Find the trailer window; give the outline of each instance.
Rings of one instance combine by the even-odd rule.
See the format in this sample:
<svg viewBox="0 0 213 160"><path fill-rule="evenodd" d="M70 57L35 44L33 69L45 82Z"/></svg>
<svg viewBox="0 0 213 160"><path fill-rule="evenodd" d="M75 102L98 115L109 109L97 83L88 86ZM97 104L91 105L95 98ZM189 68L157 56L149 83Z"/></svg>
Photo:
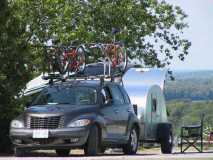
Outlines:
<svg viewBox="0 0 213 160"><path fill-rule="evenodd" d="M153 98L152 101L152 112L156 112L157 110L157 99Z"/></svg>

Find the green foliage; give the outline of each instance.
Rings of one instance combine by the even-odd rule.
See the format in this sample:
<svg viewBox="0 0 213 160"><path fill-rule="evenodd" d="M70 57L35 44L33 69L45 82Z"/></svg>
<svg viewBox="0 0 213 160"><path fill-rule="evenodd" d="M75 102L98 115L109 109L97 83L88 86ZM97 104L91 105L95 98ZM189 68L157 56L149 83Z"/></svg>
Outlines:
<svg viewBox="0 0 213 160"><path fill-rule="evenodd" d="M213 108L213 102L211 101L194 102L188 101L172 101L166 104L170 114L170 121L172 122L175 132L176 136L180 136L180 134L181 126L186 125L191 125L200 124L201 120L201 116L204 115L204 135L208 135L206 134L210 131L213 131L213 111L212 106Z"/></svg>
<svg viewBox="0 0 213 160"><path fill-rule="evenodd" d="M201 115L204 114L204 125L205 133L208 133L208 131L213 131L213 108L212 110L213 104L212 100L213 98L213 71L193 71L191 72L182 72L174 73L175 81L167 81L165 89L165 93L167 101L168 101L167 106L170 113L170 121L173 123L176 135L179 136L180 134L180 130L182 125L195 124L199 124L201 119Z"/></svg>
<svg viewBox="0 0 213 160"><path fill-rule="evenodd" d="M8 5L6 1L1 1L0 16L0 54L0 65L1 63L0 72L0 95L1 103L0 101L1 111L1 118L7 118L8 116L12 116L12 111L13 111L10 107L14 108L15 104L14 105L15 100L15 96L18 96L18 94L24 87L26 83L31 77L31 72L30 67L32 62L27 45L25 39L24 35L25 31L19 20L15 17L12 8ZM1 106L4 104L7 106ZM7 114L10 113L10 115Z"/></svg>
<svg viewBox="0 0 213 160"><path fill-rule="evenodd" d="M26 83L31 77L31 72L30 68L32 60L31 60L28 48L25 39L25 26L22 26L18 18L15 17L12 6L8 5L7 0L1 0L0 3L0 65L1 63L0 70L0 126L1 130L0 135L0 150L3 151L7 150L8 145L8 126L11 119L19 112L20 108L20 103L16 97L18 97L18 93L23 89Z"/></svg>
<svg viewBox="0 0 213 160"><path fill-rule="evenodd" d="M188 53L188 50L191 44L188 40L182 38L183 29L187 27L187 24L183 21L187 16L179 7L170 5L164 1L150 0L141 1L139 0L104 0L100 1L94 0L81 0L83 1L75 0L17 0L12 1L17 6L16 15L21 18L26 27L26 31L29 37L29 42L34 45L47 43L49 39L54 39L64 44L69 43L74 40L78 40L80 43L85 42L111 42L112 37L111 32L112 27L121 28L121 34L116 38L124 41L128 50L130 58L138 58L146 63L144 64L161 67L171 63L170 62L176 54L182 61ZM42 54L41 50L37 48L32 50L36 55Z"/></svg>

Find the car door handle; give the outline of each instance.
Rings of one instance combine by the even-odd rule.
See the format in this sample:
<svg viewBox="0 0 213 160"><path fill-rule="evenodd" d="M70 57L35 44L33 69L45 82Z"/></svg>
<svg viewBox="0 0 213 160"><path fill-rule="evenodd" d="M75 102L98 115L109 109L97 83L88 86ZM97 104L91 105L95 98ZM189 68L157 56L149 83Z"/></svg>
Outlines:
<svg viewBox="0 0 213 160"><path fill-rule="evenodd" d="M114 109L115 114L116 113L118 113L120 112L116 109Z"/></svg>
<svg viewBox="0 0 213 160"><path fill-rule="evenodd" d="M131 109L127 109L127 112L131 112L132 110Z"/></svg>

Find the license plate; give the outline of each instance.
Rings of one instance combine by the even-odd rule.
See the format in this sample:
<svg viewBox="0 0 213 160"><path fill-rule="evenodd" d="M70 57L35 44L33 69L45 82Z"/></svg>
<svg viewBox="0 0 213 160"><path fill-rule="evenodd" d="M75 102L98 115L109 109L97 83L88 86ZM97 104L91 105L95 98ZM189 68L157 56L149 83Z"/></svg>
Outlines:
<svg viewBox="0 0 213 160"><path fill-rule="evenodd" d="M49 136L49 131L47 129L43 129L41 130L33 130L33 138L48 138Z"/></svg>

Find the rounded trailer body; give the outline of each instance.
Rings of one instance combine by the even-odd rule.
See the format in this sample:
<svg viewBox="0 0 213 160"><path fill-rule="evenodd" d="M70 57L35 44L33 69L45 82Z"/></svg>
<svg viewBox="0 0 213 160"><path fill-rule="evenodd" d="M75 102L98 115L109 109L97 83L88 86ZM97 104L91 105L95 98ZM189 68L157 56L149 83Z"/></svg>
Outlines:
<svg viewBox="0 0 213 160"><path fill-rule="evenodd" d="M140 120L141 131L140 140L143 141L157 141L157 125L160 123L166 123L168 122L167 118L167 114L164 96L163 91L166 74L166 70L154 69L135 68L131 68L124 74L123 78L123 82L124 86L130 98L131 102L135 107L138 119Z"/></svg>

